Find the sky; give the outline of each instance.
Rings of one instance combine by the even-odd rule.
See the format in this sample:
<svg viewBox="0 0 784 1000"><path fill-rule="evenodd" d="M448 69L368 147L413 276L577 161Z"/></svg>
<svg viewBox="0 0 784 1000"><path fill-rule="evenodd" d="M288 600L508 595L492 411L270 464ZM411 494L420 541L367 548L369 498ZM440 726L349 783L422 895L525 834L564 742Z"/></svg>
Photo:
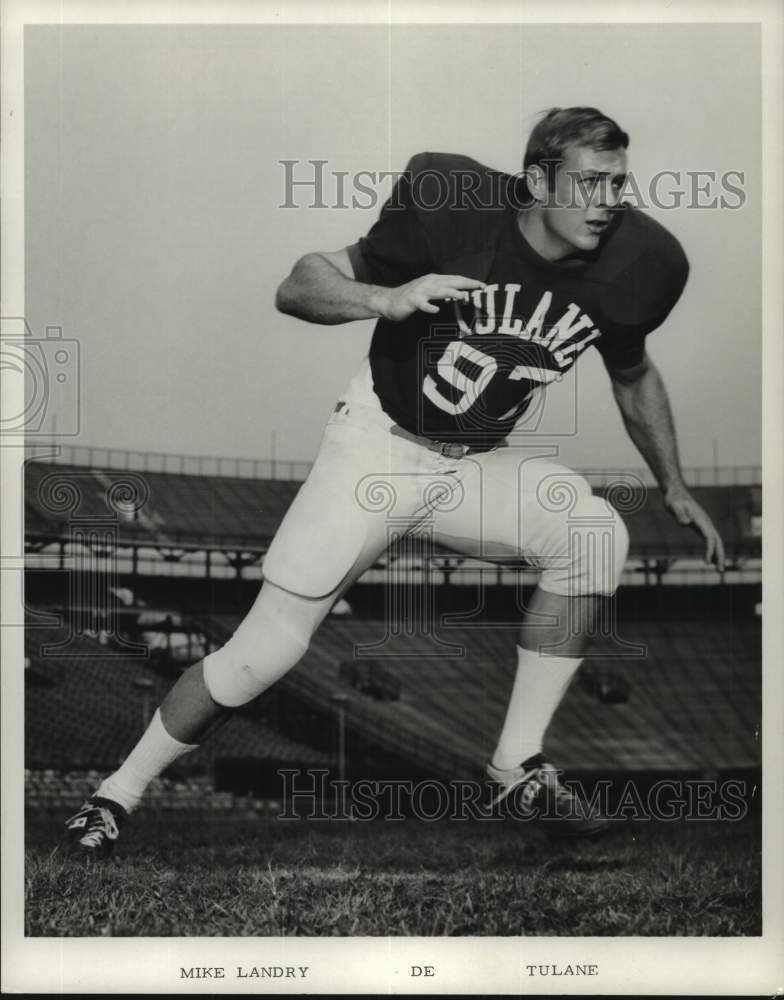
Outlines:
<svg viewBox="0 0 784 1000"><path fill-rule="evenodd" d="M643 187L660 170L679 170L688 191L688 171L743 172L743 207L649 209L680 239L692 266L686 291L665 325L647 340L669 389L684 465L725 465L756 465L760 460L760 38L754 25L217 26L38 26L25 29L25 313L36 337L53 325L80 343L80 432L72 444L194 454L268 458L274 433L278 459L312 460L325 419L368 347L372 322L320 327L277 314L274 291L301 254L349 245L370 228L380 207L308 208L309 190L294 191L295 208L286 208L284 160L297 160L296 177L307 176L309 159L326 160L325 198L335 201L334 172L402 170L411 155L421 150L461 152L509 172L519 171L526 137L541 111L553 106L597 105L630 133L629 163ZM548 402L541 438L556 430L561 459L577 468L638 467L642 464L620 421L598 353L589 350Z"/></svg>

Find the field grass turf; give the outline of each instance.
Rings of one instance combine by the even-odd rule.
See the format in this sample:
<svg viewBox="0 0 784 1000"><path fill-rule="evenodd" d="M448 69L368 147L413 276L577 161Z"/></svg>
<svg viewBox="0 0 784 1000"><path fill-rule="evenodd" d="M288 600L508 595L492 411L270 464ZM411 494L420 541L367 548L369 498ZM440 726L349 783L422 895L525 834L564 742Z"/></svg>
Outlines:
<svg viewBox="0 0 784 1000"><path fill-rule="evenodd" d="M33 936L159 936L546 935L561 936L682 935L743 936L761 934L759 830L750 819L740 823L631 823L595 842L555 843L527 824L417 821L363 823L284 821L241 814L219 815L143 810L128 826L114 856L108 863L82 862L55 848L64 815L31 810L27 821L26 888L26 934Z"/></svg>

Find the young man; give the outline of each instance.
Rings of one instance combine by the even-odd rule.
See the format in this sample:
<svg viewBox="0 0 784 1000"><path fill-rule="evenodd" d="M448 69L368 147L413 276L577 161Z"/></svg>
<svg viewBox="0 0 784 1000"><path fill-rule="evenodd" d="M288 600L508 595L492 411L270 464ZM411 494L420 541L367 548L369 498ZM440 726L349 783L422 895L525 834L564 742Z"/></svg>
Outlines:
<svg viewBox="0 0 784 1000"><path fill-rule="evenodd" d="M336 404L311 473L290 508L264 562L265 581L254 605L230 641L187 671L172 689L136 748L67 824L77 846L99 855L108 851L151 780L198 743L217 719L258 696L298 662L331 605L387 548L389 519L414 529L426 524L437 543L484 559L524 559L542 573L521 625L516 676L498 746L487 770L503 797L516 788L531 808L547 812L564 833L593 834L603 827L559 781L557 771L541 752L544 733L582 658L598 601L614 594L628 550L628 535L617 513L578 475L542 456L542 448L516 447L513 432L541 387L560 380L590 344L601 351L626 428L663 489L664 503L679 523L696 528L705 538L706 559L723 568L723 547L715 528L683 483L670 409L662 379L645 352L645 337L662 323L682 293L689 268L678 242L658 223L618 202L626 171L627 136L616 123L591 107L551 110L530 134L522 177L510 177L462 157L426 153L414 157L366 238L340 251L303 256L278 291L277 308L313 323L332 324L372 318L377 320L368 358Z"/></svg>

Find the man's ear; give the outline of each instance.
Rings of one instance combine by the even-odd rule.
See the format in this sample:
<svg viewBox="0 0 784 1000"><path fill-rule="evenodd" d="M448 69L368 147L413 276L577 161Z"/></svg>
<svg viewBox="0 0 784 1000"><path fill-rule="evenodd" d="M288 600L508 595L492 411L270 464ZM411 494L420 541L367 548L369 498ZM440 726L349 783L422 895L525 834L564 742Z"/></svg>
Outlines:
<svg viewBox="0 0 784 1000"><path fill-rule="evenodd" d="M536 202L541 204L546 201L548 192L547 183L547 176L545 171L540 164L532 164L525 170L526 181L529 193Z"/></svg>

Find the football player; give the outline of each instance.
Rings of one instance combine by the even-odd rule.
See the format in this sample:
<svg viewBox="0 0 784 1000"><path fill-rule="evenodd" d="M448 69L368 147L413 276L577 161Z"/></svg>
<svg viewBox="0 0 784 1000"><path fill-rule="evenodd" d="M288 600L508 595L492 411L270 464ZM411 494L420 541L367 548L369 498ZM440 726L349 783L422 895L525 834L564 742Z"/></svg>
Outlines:
<svg viewBox="0 0 784 1000"><path fill-rule="evenodd" d="M660 374L646 353L645 338L664 322L685 287L689 265L677 240L660 224L620 200L627 169L628 136L618 124L594 108L567 108L548 112L530 134L521 175L512 177L460 156L427 153L414 156L368 234L349 248L303 256L277 291L277 309L314 324L376 319L368 357L335 405L311 473L286 514L264 562L264 582L255 603L229 642L183 673L128 758L67 823L72 841L89 853L106 854L151 780L200 742L217 720L257 697L300 660L320 622L343 592L375 562L389 543L389 518L411 531L425 526L438 544L482 559L524 560L542 573L522 621L517 648L517 671L497 748L487 768L500 800L515 789L529 809L547 816L562 833L592 835L607 825L559 780L559 772L542 751L545 731L581 661L599 603L615 593L627 553L628 535L619 514L580 477L514 433L544 387L557 385L589 346L600 351L626 429L659 483L666 507L680 524L693 526L704 538L706 559L723 569L724 549L718 532L683 482L668 397Z"/></svg>

